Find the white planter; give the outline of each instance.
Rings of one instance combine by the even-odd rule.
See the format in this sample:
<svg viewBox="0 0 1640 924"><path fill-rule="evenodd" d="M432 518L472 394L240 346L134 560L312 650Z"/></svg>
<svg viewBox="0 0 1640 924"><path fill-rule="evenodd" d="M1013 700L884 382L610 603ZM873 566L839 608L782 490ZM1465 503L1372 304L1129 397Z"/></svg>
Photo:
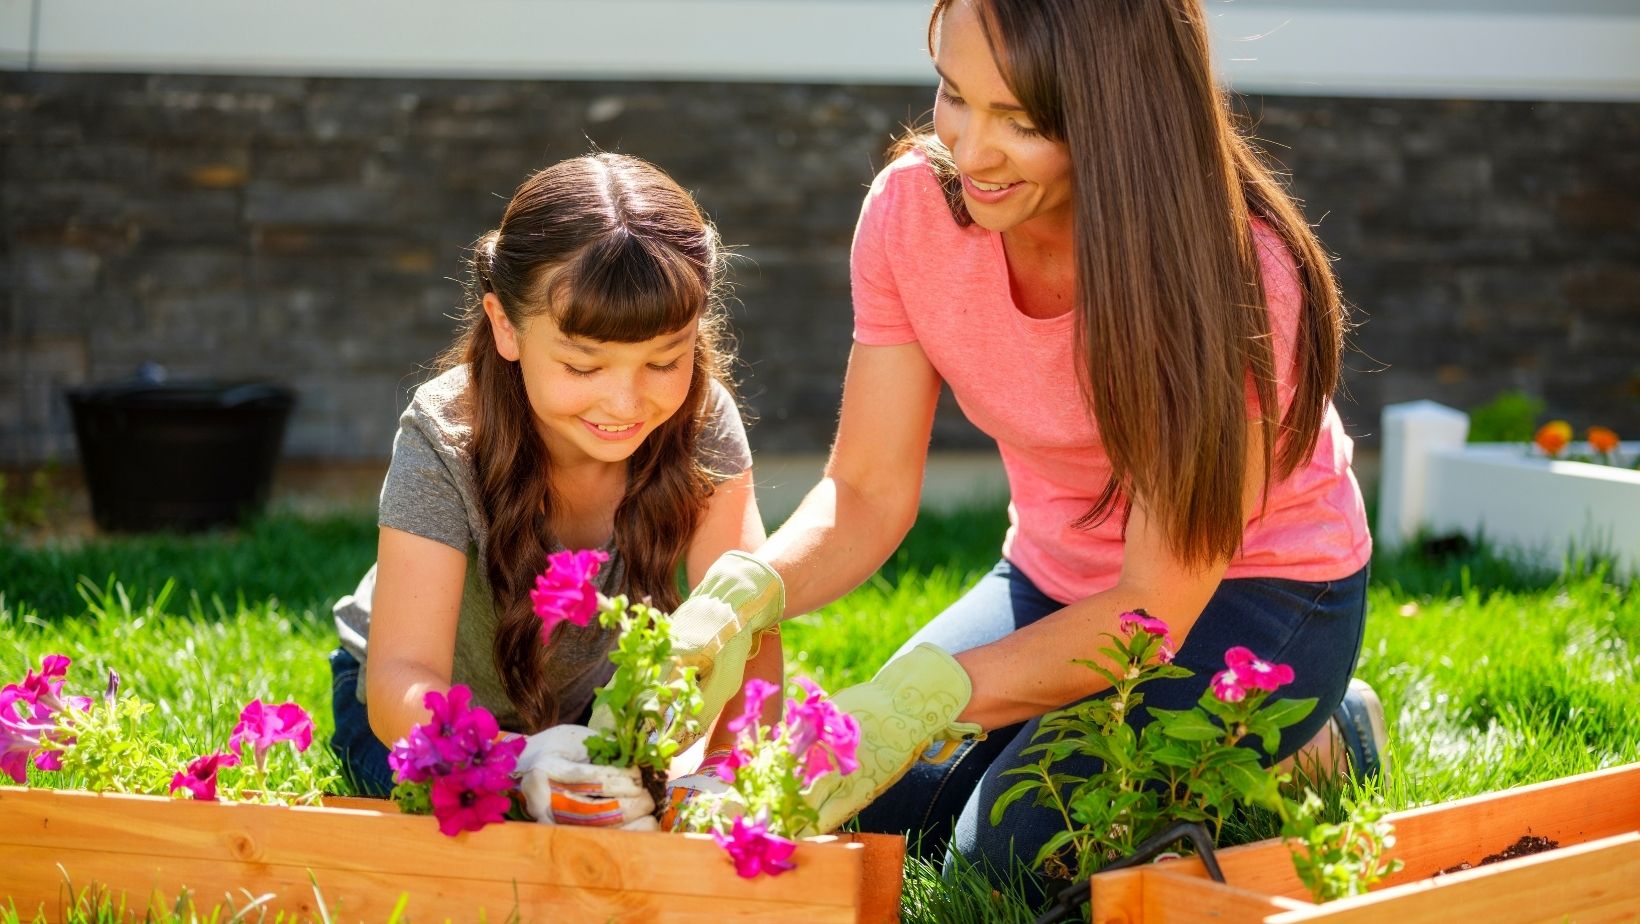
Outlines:
<svg viewBox="0 0 1640 924"><path fill-rule="evenodd" d="M1640 575L1640 470L1547 458L1522 444L1465 444L1469 418L1460 412L1430 401L1386 406L1383 416L1383 446L1377 540L1390 548L1413 538L1421 528L1435 534L1483 535L1492 544L1514 550L1547 566L1558 566L1569 553L1594 552L1611 556L1621 572ZM1640 442L1624 442L1617 457L1629 462L1640 456ZM1569 454L1590 452L1586 444L1571 444Z"/></svg>

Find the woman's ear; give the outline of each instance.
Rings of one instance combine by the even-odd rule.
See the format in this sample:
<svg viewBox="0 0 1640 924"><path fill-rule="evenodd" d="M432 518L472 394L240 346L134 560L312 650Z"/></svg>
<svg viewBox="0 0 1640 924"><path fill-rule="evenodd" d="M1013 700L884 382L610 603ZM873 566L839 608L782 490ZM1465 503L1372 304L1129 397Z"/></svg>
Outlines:
<svg viewBox="0 0 1640 924"><path fill-rule="evenodd" d="M484 294L482 302L483 309L488 318L497 352L505 360L515 362L519 360L520 356L518 333L508 318L496 294L491 292Z"/></svg>

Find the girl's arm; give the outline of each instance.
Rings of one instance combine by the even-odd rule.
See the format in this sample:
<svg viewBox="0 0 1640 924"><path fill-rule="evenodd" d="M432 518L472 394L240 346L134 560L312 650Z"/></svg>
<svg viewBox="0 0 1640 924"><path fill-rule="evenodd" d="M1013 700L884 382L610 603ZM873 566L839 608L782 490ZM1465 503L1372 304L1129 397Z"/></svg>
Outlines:
<svg viewBox="0 0 1640 924"><path fill-rule="evenodd" d="M941 381L918 343L890 346L854 345L849 358L837 436L823 476L788 520L757 552L781 577L785 587L787 616L799 615L838 599L870 576L898 546L916 518L933 419Z"/></svg>
<svg viewBox="0 0 1640 924"><path fill-rule="evenodd" d="M422 698L427 691L447 692L450 687L458 617L467 564L466 555L440 542L388 527L380 528L376 585L373 596L368 646L367 695L370 726L378 739L390 745L429 717Z"/></svg>
<svg viewBox="0 0 1640 924"><path fill-rule="evenodd" d="M706 514L691 541L687 554L686 566L690 587L698 584L707 569L724 553L733 550L750 551L762 545L766 535L756 503L753 472L748 469L719 484L709 503ZM783 652L779 632L766 633L758 650L747 662L745 676L760 678L782 688L784 675ZM732 718L742 714L744 697L737 692L727 703L707 735L706 751L732 747L734 735L728 731L725 716ZM771 724L779 718L781 697L771 697L764 703L763 722Z"/></svg>
<svg viewBox="0 0 1640 924"><path fill-rule="evenodd" d="M991 644L954 655L973 683L973 696L958 718L990 730L1024 721L1106 689L1110 684L1093 671L1069 664L1072 659L1102 660L1103 634L1117 634L1119 614L1140 608L1168 623L1175 648L1181 646L1222 579L1230 561L1224 558L1198 570L1181 563L1172 553L1164 537L1140 504L1135 503L1127 526L1121 573L1116 586L1070 605ZM1244 523L1258 508L1262 499L1265 469L1260 430L1256 422L1250 425L1243 497Z"/></svg>

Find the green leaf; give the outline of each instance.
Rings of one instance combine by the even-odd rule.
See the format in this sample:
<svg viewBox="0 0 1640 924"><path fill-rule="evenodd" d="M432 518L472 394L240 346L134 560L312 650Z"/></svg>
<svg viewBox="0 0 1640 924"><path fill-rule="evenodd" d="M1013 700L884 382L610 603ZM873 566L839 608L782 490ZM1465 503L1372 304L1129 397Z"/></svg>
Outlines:
<svg viewBox="0 0 1640 924"><path fill-rule="evenodd" d="M1175 714L1161 721L1164 733L1170 737L1182 740L1195 741L1215 740L1224 736L1224 730L1213 722L1205 715L1195 710L1190 710Z"/></svg>
<svg viewBox="0 0 1640 924"><path fill-rule="evenodd" d="M990 816L990 821L993 826L1000 825L1004 812L1011 804L1029 793L1045 785L1041 779L1027 779L1014 784L998 797L991 809Z"/></svg>
<svg viewBox="0 0 1640 924"><path fill-rule="evenodd" d="M1315 698L1303 699L1279 699L1266 703L1255 715L1256 719L1262 723L1268 723L1278 728L1285 728L1301 721L1312 713L1317 703Z"/></svg>

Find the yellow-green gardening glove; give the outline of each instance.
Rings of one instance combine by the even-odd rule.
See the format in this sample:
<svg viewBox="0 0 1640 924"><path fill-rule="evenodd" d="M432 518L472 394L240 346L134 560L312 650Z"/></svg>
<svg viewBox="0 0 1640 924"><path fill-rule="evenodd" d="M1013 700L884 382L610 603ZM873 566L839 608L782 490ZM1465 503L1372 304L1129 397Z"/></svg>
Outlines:
<svg viewBox="0 0 1640 924"><path fill-rule="evenodd" d="M871 681L843 689L831 698L837 708L853 716L860 725L860 739L856 753L859 768L849 775L828 774L815 781L806 797L820 811L816 830L801 832L805 835L829 833L847 821L899 780L936 742L946 745L928 760L938 763L948 759L961 740L984 737L979 725L954 721L971 700L971 679L954 658L939 647L925 643L884 665Z"/></svg>
<svg viewBox="0 0 1640 924"><path fill-rule="evenodd" d="M747 661L756 650L758 634L778 626L785 605L784 586L778 574L765 562L750 554L731 550L716 561L688 597L670 616L674 661L677 668L694 667L703 705L699 718L701 728L708 728L729 700L741 690Z"/></svg>

